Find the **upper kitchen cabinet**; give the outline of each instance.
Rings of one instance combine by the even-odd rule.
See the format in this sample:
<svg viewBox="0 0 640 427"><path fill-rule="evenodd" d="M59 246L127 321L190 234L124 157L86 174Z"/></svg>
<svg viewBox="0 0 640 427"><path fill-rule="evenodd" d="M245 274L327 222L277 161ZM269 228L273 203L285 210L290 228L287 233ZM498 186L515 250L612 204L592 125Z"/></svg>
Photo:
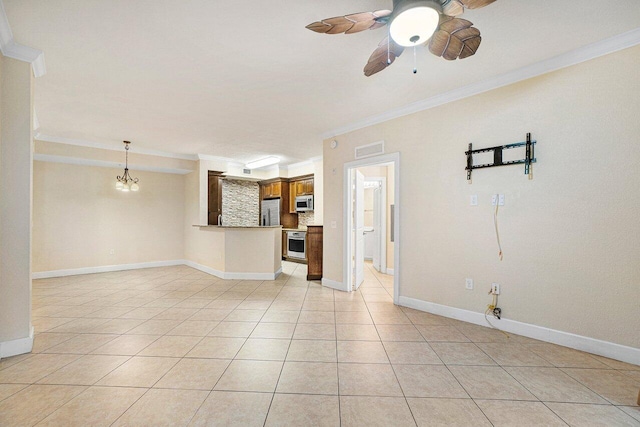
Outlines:
<svg viewBox="0 0 640 427"><path fill-rule="evenodd" d="M262 197L263 199L282 198L282 187L283 183L280 181L275 182L267 183L260 185Z"/></svg>
<svg viewBox="0 0 640 427"><path fill-rule="evenodd" d="M312 195L314 194L314 175L307 175L303 176L291 178L291 180L289 183L290 197L290 203L289 207L290 213L296 213L295 197L299 196Z"/></svg>
<svg viewBox="0 0 640 427"><path fill-rule="evenodd" d="M260 188L260 200L271 199L280 199L280 224L285 228L298 228L298 216L293 214L288 208L291 202L290 195L290 184L289 179L279 178L259 182Z"/></svg>
<svg viewBox="0 0 640 427"><path fill-rule="evenodd" d="M208 171L208 225L219 225L219 219L222 213L222 172L212 171Z"/></svg>

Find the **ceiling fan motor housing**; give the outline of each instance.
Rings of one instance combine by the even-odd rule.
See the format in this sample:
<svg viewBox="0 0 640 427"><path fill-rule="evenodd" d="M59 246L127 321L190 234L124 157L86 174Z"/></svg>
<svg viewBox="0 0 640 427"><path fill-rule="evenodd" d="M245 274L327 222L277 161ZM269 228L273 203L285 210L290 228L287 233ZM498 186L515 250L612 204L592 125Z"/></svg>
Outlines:
<svg viewBox="0 0 640 427"><path fill-rule="evenodd" d="M440 1L436 0L393 0L393 17L397 16L403 12L409 9L417 7L429 7L439 12L437 13L442 13L442 6Z"/></svg>
<svg viewBox="0 0 640 427"><path fill-rule="evenodd" d="M431 36L437 27L442 9L441 2L436 0L393 0L394 7L391 19L389 23L390 27L390 33L395 42L404 47L415 46L419 44L424 44Z"/></svg>

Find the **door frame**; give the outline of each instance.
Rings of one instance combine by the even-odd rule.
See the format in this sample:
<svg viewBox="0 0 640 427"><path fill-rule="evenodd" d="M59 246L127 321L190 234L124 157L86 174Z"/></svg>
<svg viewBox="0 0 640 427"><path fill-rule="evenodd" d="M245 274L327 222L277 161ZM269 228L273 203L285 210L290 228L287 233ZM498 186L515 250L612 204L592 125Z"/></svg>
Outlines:
<svg viewBox="0 0 640 427"><path fill-rule="evenodd" d="M343 222L344 226L343 233L343 290L349 292L353 290L353 269L352 254L351 250L353 242L353 220L351 215L353 208L353 197L352 190L354 183L351 171L360 167L373 166L392 163L394 167L394 222L393 226L394 242L394 304L399 304L400 288L400 209L400 152L365 158L345 163L343 167Z"/></svg>

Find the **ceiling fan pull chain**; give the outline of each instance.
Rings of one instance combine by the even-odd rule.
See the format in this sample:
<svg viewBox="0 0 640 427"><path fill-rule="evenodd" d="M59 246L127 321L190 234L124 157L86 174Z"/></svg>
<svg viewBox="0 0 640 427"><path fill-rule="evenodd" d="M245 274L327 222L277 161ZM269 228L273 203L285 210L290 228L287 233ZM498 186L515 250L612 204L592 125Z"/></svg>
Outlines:
<svg viewBox="0 0 640 427"><path fill-rule="evenodd" d="M390 41L391 37L390 32L390 28L388 32L387 43L387 65L389 65L391 64L390 53Z"/></svg>
<svg viewBox="0 0 640 427"><path fill-rule="evenodd" d="M417 59L416 55L417 50L415 45L414 48L414 64L413 73L416 74L417 74Z"/></svg>

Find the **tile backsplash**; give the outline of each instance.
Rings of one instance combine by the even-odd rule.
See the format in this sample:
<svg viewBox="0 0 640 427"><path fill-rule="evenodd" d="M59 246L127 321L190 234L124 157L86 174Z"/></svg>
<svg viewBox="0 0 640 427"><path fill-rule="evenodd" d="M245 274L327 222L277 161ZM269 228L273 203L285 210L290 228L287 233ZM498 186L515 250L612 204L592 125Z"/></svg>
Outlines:
<svg viewBox="0 0 640 427"><path fill-rule="evenodd" d="M222 182L222 221L224 226L259 226L259 185L255 182L240 180L224 179Z"/></svg>
<svg viewBox="0 0 640 427"><path fill-rule="evenodd" d="M300 212L298 215L298 227L303 229L307 227L309 225L314 225L314 214L313 210L308 212Z"/></svg>

